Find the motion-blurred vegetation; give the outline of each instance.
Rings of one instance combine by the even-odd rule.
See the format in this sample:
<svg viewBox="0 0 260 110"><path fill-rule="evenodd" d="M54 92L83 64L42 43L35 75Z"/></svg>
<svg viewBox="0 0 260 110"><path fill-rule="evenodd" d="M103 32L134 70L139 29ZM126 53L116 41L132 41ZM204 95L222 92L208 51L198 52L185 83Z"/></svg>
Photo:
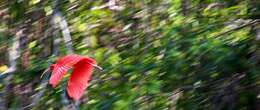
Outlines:
<svg viewBox="0 0 260 110"><path fill-rule="evenodd" d="M71 109L92 110L176 110L260 110L260 104L260 0L254 0L0 0L0 7L0 91L0 109L23 110L31 109L38 110ZM93 57L104 68L103 72L96 70L82 100L76 104L68 101L64 96L64 91L68 74L58 87L54 89L46 85L48 78L39 79L41 74L57 57L73 53Z"/></svg>

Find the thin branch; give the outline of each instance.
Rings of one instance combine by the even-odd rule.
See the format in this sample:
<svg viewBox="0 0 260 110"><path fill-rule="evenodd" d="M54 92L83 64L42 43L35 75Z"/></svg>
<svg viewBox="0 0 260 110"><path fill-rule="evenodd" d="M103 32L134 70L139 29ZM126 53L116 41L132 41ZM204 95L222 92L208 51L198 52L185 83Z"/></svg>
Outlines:
<svg viewBox="0 0 260 110"><path fill-rule="evenodd" d="M257 20L254 20L250 22L237 27L226 31L215 36L213 37L216 38L217 38L223 35L230 33L230 32L239 30L245 28L245 27L257 24L260 22L260 19L255 19Z"/></svg>

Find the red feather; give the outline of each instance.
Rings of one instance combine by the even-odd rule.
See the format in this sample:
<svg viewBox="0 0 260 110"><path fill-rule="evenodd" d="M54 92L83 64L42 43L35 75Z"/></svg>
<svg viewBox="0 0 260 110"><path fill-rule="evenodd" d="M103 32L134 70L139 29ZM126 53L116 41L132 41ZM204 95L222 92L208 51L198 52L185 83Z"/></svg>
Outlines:
<svg viewBox="0 0 260 110"><path fill-rule="evenodd" d="M93 70L93 65L97 64L95 60L90 58L77 55L68 55L64 57L63 56L60 60L59 58L56 63L51 65L52 74L50 79L49 82L52 86L52 87L56 87L56 86L61 79L68 70L69 69L73 67L73 70L71 76L70 76L67 88L67 92L70 98L74 99L75 100L79 100L80 98L83 94L88 84L88 82L91 76L91 74Z"/></svg>
<svg viewBox="0 0 260 110"><path fill-rule="evenodd" d="M49 82L52 86L52 87L56 87L56 86L58 83L62 78L67 71L75 64L84 58L84 57L77 55L68 55L66 56L61 58L56 61L56 63L51 65L52 74L50 79Z"/></svg>
<svg viewBox="0 0 260 110"><path fill-rule="evenodd" d="M90 80L93 69L93 66L88 63L87 59L85 59L81 61L75 65L74 64L74 68L73 70L68 83L67 90L68 95L74 99L75 100L79 100L82 95L83 95L84 91L86 88L88 84L89 79Z"/></svg>

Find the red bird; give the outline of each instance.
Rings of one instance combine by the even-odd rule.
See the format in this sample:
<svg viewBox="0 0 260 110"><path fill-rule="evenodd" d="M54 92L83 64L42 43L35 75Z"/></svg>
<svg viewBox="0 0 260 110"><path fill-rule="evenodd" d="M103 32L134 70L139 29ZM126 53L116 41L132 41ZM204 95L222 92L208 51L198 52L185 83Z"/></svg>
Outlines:
<svg viewBox="0 0 260 110"><path fill-rule="evenodd" d="M93 69L93 67L98 67L96 68L102 69L102 68L96 65L96 61L93 59L88 57L84 57L79 55L74 55L68 55L61 58L57 60L55 64L52 64L48 70L51 70L52 72L49 82L50 85L54 88L62 78L67 71L71 68L73 69L67 85L66 91L67 91L68 96L74 100L79 100L83 94L85 89L87 88L88 82L90 80Z"/></svg>

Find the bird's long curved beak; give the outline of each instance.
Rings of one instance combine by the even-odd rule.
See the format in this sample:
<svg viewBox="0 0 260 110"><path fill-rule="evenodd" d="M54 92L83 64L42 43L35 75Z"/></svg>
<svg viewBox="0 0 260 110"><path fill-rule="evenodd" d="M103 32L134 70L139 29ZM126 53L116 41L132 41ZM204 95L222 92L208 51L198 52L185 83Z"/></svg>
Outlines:
<svg viewBox="0 0 260 110"><path fill-rule="evenodd" d="M51 68L47 68L41 75L40 78L41 80L45 73L47 73L50 69Z"/></svg>

